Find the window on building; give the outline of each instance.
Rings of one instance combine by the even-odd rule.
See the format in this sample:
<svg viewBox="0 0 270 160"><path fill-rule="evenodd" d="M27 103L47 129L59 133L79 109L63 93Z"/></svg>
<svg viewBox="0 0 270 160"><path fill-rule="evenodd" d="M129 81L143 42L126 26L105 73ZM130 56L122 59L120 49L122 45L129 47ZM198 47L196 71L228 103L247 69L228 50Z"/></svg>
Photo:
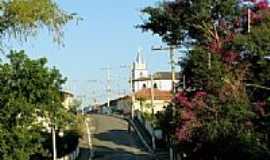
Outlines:
<svg viewBox="0 0 270 160"><path fill-rule="evenodd" d="M153 88L157 89L158 87L156 83L154 83Z"/></svg>
<svg viewBox="0 0 270 160"><path fill-rule="evenodd" d="M146 84L143 84L143 89L147 88L146 87Z"/></svg>

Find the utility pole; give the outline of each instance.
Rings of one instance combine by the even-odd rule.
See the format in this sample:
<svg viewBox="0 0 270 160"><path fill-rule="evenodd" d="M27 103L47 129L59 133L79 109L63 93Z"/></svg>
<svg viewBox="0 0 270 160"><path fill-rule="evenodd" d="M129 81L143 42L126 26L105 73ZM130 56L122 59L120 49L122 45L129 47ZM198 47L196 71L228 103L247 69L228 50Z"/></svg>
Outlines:
<svg viewBox="0 0 270 160"><path fill-rule="evenodd" d="M128 68L129 74L129 82L130 88L131 104L131 118L133 121L134 117L134 106L135 98L133 86L133 77L132 70L132 66L131 64L129 65L123 65L119 67L122 68Z"/></svg>
<svg viewBox="0 0 270 160"><path fill-rule="evenodd" d="M92 89L92 93L90 92L89 91L90 97L93 101L93 107L92 105L93 108L91 109L96 109L97 104L96 93L94 89ZM99 81L97 80L87 80L87 82L92 83L96 83ZM90 103L91 105L91 102Z"/></svg>
<svg viewBox="0 0 270 160"><path fill-rule="evenodd" d="M176 81L175 83L176 78L175 73L175 62L176 64L175 59L176 48L175 46L171 46L170 49L170 60L172 75L172 90L174 94L176 92L175 87Z"/></svg>
<svg viewBox="0 0 270 160"><path fill-rule="evenodd" d="M93 101L94 105L93 103L94 107L94 110L96 110L97 106L97 99L95 93L93 93Z"/></svg>
<svg viewBox="0 0 270 160"><path fill-rule="evenodd" d="M135 95L133 87L133 78L132 69L132 65L129 65L129 68L130 72L129 70L130 74L129 72L130 82L130 87L131 101L131 118L133 121L134 117L134 107L135 99Z"/></svg>
<svg viewBox="0 0 270 160"><path fill-rule="evenodd" d="M152 46L152 50L155 51L161 51L168 50L170 55L170 59L171 71L172 75L171 73L172 85L171 83L172 87L172 93L176 93L176 73L175 68L176 60L175 62L176 49L180 48L182 48L175 45L172 45L168 47L164 47L160 46L156 47Z"/></svg>
<svg viewBox="0 0 270 160"><path fill-rule="evenodd" d="M154 79L152 74L150 74L151 80L151 113L152 121L151 123L152 127L152 131L151 135L152 139L152 149L155 150L156 150L155 137L154 127L153 122L155 114L154 111L154 104L155 94L153 86L154 84Z"/></svg>
<svg viewBox="0 0 270 160"><path fill-rule="evenodd" d="M172 76L171 74L172 80L172 88L171 90L174 95L176 92L176 88L175 83L176 85L175 79L176 81L175 70L175 59L176 49L179 47L175 45L170 45L172 46L166 47L165 48L161 46L159 47L152 47L152 50L157 50L155 51L162 50L169 50L170 56L171 72ZM170 147L169 151L170 155L170 160L173 160L174 158L173 154L173 150L171 146ZM186 78L184 74L183 79L183 89L187 88L186 87ZM152 136L152 140L153 142L153 138ZM156 146L152 146L153 148Z"/></svg>
<svg viewBox="0 0 270 160"><path fill-rule="evenodd" d="M107 68L107 107L109 108L110 107L110 103L111 89L111 77L110 68Z"/></svg>
<svg viewBox="0 0 270 160"><path fill-rule="evenodd" d="M154 82L153 83L154 79L153 81L153 76L154 75L150 74L151 82L151 108L152 118L154 115L154 99L155 95L154 94L154 90L153 86Z"/></svg>
<svg viewBox="0 0 270 160"><path fill-rule="evenodd" d="M172 45L168 47L161 47L163 46L157 47L152 47L152 50L158 51L159 50L169 50L170 57L171 73L172 84L170 85L172 85L172 89L171 89L173 93L176 93L176 87L175 89L176 79L175 66L176 62L175 61L175 57L177 46L173 45Z"/></svg>
<svg viewBox="0 0 270 160"><path fill-rule="evenodd" d="M108 67L104 68L101 69L106 70L107 74L107 85L106 89L107 93L107 106L109 110L110 104L110 100L112 88L111 90L111 69L108 65Z"/></svg>
<svg viewBox="0 0 270 160"><path fill-rule="evenodd" d="M92 110L96 110L97 104L97 100L95 91L93 89L92 93L92 97L93 103L92 108L93 106Z"/></svg>

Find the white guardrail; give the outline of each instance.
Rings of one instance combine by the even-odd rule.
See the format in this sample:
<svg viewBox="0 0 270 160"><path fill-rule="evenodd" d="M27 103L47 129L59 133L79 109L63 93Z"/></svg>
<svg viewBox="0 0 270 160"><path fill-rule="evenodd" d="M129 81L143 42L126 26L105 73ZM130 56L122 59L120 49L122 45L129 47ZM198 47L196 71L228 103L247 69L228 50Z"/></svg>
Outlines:
<svg viewBox="0 0 270 160"><path fill-rule="evenodd" d="M61 158L56 159L58 160L74 160L78 158L80 150L79 148L79 144L78 146L75 151L74 151L68 155L65 156Z"/></svg>

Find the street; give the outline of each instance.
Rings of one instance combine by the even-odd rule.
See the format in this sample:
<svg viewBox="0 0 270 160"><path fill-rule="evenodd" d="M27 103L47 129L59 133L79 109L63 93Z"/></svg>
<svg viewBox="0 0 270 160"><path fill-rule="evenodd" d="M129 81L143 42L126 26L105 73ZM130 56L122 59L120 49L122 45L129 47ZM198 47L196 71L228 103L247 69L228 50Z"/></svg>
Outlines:
<svg viewBox="0 0 270 160"><path fill-rule="evenodd" d="M149 160L154 159L151 154L147 152L140 142L140 141L132 129L131 134L128 133L128 123L124 120L109 116L103 115L90 115L91 120L89 125L92 133L92 138L94 154L94 160ZM79 160L83 160L87 159L86 156L90 154L85 150L83 150L84 154L81 154ZM87 142L82 142L86 145L87 145ZM85 141L88 140L84 137Z"/></svg>

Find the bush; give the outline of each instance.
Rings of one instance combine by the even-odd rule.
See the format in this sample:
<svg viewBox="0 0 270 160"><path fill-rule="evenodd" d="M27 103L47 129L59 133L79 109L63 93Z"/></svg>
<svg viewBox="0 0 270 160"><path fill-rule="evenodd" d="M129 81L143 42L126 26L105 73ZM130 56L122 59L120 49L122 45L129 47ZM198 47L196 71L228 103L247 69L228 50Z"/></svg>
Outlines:
<svg viewBox="0 0 270 160"><path fill-rule="evenodd" d="M61 138L58 134L56 137L57 147L57 157L60 158L65 156L73 152L77 147L79 143L79 141L80 135L75 131L70 130L70 131L65 132L64 136L62 137ZM35 155L31 156L31 160L51 160L52 158L52 135L49 133L42 133L43 141L42 139L43 152Z"/></svg>

